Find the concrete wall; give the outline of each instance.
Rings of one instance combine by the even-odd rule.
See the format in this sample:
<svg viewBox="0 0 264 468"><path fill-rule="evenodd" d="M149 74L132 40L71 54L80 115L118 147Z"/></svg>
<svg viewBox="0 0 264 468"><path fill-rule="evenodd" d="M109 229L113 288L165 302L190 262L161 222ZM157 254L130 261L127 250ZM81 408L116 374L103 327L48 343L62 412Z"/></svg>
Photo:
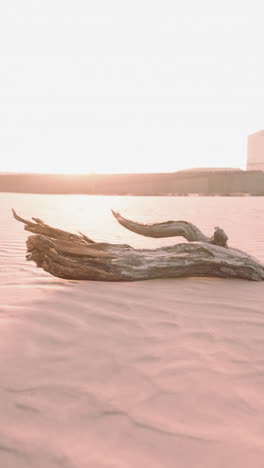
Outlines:
<svg viewBox="0 0 264 468"><path fill-rule="evenodd" d="M225 174L225 175L217 174L219 175L211 175L209 178L209 189L208 194L217 195L217 194L226 195L234 194L239 193L248 193L254 195L264 195L264 172L260 171L241 171L241 172Z"/></svg>
<svg viewBox="0 0 264 468"><path fill-rule="evenodd" d="M144 174L89 175L70 176L54 175L18 174L0 175L0 192L41 193L68 193L118 195L164 195L169 194L182 195L195 193L203 195L229 195L239 193L247 193L255 195L264 195L264 172L260 171L241 171L223 171L176 173Z"/></svg>

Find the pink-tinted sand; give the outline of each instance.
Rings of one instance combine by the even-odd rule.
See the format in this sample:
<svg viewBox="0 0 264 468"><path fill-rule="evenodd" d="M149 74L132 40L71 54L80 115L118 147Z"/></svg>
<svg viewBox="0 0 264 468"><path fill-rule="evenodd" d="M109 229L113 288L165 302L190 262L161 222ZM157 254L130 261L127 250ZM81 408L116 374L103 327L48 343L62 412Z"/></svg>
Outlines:
<svg viewBox="0 0 264 468"><path fill-rule="evenodd" d="M176 468L235 468L262 468L264 464L264 338L264 316L263 283L203 278L149 281L136 283L100 283L65 281L49 276L25 261L24 233L19 227L13 228L11 216L2 233L0 284L0 331L0 467L7 468Z"/></svg>

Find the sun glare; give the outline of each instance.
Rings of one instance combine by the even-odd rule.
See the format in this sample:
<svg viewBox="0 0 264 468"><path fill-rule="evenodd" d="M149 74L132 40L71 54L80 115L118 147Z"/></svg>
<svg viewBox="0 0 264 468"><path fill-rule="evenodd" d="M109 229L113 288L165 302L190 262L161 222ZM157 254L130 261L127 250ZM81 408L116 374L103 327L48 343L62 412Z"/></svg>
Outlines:
<svg viewBox="0 0 264 468"><path fill-rule="evenodd" d="M169 172L192 167L245 167L247 135L257 130L263 121L263 82L262 43L256 36L258 30L262 30L262 14L257 14L256 9L238 8L228 4L228 8L215 9L213 3L207 2L206 16L198 3L193 2L191 10L184 2L180 8L172 1L169 9L156 2L149 7L146 2L132 8L127 2L104 2L104 9L96 2L81 2L82 8L74 8L71 2L46 3L44 8L31 2L15 2L15 7L4 6L0 19L1 33L5 39L5 52L1 59L1 84L0 143L1 159L0 172L85 173Z"/></svg>

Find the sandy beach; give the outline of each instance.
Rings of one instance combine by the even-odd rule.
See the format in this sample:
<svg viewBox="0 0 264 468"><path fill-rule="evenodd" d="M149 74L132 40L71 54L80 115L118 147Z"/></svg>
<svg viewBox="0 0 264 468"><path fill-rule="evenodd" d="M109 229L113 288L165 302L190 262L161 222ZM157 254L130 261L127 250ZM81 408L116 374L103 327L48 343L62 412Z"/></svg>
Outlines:
<svg viewBox="0 0 264 468"><path fill-rule="evenodd" d="M25 260L25 240L27 235L11 216L9 208L15 204L21 214L42 217L47 221L71 229L75 223L89 235L102 233L103 219L94 227L91 216L80 210L84 205L83 198L75 199L71 209L69 198L49 198L0 194L1 201L0 290L1 333L0 388L0 466L4 468L132 468L136 467L167 468L195 468L199 467L222 468L262 468L264 461L263 433L264 429L264 342L263 283L205 278L158 280L130 283L111 283L66 281L50 276ZM247 236L252 226L246 217L252 210L253 201L228 201L230 208L228 214L224 202L221 214L219 200L207 201L207 206L224 221L233 243L242 240L237 247L246 248L257 257L263 250L262 209L261 200L257 199L252 219L255 223L256 238ZM194 200L200 207L199 214L190 201L173 200L174 217L201 220L200 225L209 229L209 217L203 214L206 201ZM98 201L103 216L111 204L126 204L134 217L141 200ZM113 222L109 229L109 239L139 242L134 234L127 233ZM80 223L85 217L90 229ZM159 219L163 210L162 206L155 216ZM61 218L54 212L61 206ZM87 196L84 204L94 203ZM138 217L144 219L147 208ZM69 214L68 221L63 215L67 210ZM240 215L244 225L237 223ZM238 212L237 203L243 207Z"/></svg>
<svg viewBox="0 0 264 468"><path fill-rule="evenodd" d="M164 1L23 1L1 2L0 121L0 468L264 468L264 125L263 2Z"/></svg>

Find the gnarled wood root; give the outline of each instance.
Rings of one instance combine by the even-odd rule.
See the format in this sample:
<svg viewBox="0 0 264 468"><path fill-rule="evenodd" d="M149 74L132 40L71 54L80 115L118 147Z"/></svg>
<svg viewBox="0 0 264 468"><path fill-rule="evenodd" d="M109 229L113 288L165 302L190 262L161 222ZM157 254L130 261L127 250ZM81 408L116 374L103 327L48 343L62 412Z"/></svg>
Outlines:
<svg viewBox="0 0 264 468"><path fill-rule="evenodd" d="M138 234L148 237L157 238L174 237L179 236L183 237L190 242L198 241L203 242L211 242L213 238L210 238L203 234L196 226L191 223L184 221L169 221L160 223L152 224L142 224L125 218L118 213L112 210L113 215L120 224L127 229Z"/></svg>
<svg viewBox="0 0 264 468"><path fill-rule="evenodd" d="M35 233L27 239L28 259L35 262L37 266L55 276L66 279L110 281L132 281L159 278L165 278L201 276L236 278L258 281L264 280L264 265L244 252L212 244L212 238L208 238L195 226L184 221L162 223L158 225L151 225L152 233L162 230L168 233L173 223L176 234L184 237L191 242L153 249L137 249L125 244L115 244L96 242L82 234L74 234L54 228L46 224L38 218L32 218L34 222L26 220L17 215L13 209L13 217L25 225L26 230ZM128 227L128 220L115 213L115 216L122 225ZM140 226L149 226L130 222L137 225L135 232L142 234ZM163 235L154 235L153 237L163 237ZM146 233L148 228L143 227ZM155 226L159 226L155 232Z"/></svg>

